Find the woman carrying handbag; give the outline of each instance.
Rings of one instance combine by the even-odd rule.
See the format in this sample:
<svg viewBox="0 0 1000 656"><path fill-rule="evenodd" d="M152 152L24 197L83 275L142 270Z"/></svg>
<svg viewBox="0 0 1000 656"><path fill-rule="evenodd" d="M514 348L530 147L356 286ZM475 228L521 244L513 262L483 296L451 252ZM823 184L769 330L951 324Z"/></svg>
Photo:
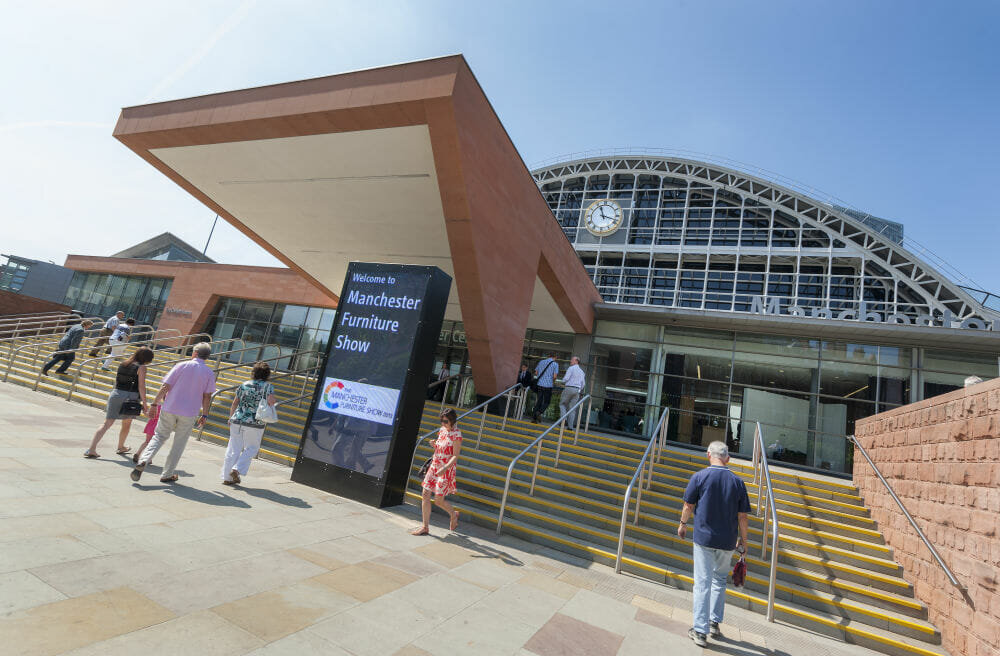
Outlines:
<svg viewBox="0 0 1000 656"><path fill-rule="evenodd" d="M223 485L233 485L241 483L241 477L247 475L250 464L259 451L266 424L277 421L277 416L274 406L276 401L272 385L266 382L271 372L269 365L263 362L258 362L252 368L252 380L245 382L235 390L229 422L230 437L221 472Z"/></svg>
<svg viewBox="0 0 1000 656"><path fill-rule="evenodd" d="M457 462L461 448L462 437L461 432L457 427L457 414L454 409L448 408L440 414L441 426L434 444L434 452L431 460L422 467L421 472L426 467L422 485L422 525L412 530L411 535L419 536L428 535L433 493L433 502L450 515L449 529L453 531L458 527L459 513L444 497L456 492L456 476Z"/></svg>
<svg viewBox="0 0 1000 656"><path fill-rule="evenodd" d="M116 454L123 455L131 450L124 445L133 419L147 412L145 378L147 364L153 360L154 352L147 347L140 347L117 368L115 386L109 396L106 406L106 418L104 423L96 432L91 443L84 456L91 459L100 457L96 450L97 446L107 431L116 420L120 419L122 422Z"/></svg>

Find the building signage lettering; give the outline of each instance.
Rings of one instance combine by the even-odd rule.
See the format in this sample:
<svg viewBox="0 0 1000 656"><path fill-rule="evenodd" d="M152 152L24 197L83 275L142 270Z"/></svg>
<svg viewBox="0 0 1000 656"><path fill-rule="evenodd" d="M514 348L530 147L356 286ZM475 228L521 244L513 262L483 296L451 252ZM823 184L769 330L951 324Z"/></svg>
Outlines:
<svg viewBox="0 0 1000 656"><path fill-rule="evenodd" d="M187 317L193 316L191 311L182 309L166 307L165 309L165 313L171 315L177 315Z"/></svg>
<svg viewBox="0 0 1000 656"><path fill-rule="evenodd" d="M830 308L805 308L795 305L782 307L778 298L769 298L759 295L752 297L750 312L755 314L796 316L835 320L858 321L904 325L912 325L993 331L997 329L996 323L973 317L959 320L947 309L936 315L920 313L914 322L910 316L898 313L885 316L881 313L868 310L866 302L862 301L858 309L834 310Z"/></svg>

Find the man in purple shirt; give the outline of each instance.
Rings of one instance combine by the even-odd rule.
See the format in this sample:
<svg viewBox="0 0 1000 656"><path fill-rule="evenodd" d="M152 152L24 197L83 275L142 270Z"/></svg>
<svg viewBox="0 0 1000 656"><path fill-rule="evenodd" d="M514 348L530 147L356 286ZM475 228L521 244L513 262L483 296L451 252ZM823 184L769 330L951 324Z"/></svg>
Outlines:
<svg viewBox="0 0 1000 656"><path fill-rule="evenodd" d="M192 359L174 366L164 379L162 385L151 406L161 405L154 435L140 457L131 475L132 481L139 481L144 468L150 462L164 442L174 435L174 442L168 455L161 474L161 482L172 483L178 479L175 469L186 446L191 430L204 424L212 397L216 390L215 374L204 362L211 353L211 345L203 342L195 345Z"/></svg>

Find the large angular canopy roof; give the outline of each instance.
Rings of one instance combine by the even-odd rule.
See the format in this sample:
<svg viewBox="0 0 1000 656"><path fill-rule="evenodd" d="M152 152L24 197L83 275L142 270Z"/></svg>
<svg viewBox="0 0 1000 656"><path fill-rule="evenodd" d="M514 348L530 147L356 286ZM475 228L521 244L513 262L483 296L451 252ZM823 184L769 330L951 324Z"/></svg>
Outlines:
<svg viewBox="0 0 1000 656"><path fill-rule="evenodd" d="M115 137L245 234L331 295L338 292L351 260L437 265L455 278L446 317L464 320L478 390L483 394L501 390L515 379L526 327L590 333L597 291L545 203L525 165L461 55L396 66L123 109L114 132Z"/></svg>

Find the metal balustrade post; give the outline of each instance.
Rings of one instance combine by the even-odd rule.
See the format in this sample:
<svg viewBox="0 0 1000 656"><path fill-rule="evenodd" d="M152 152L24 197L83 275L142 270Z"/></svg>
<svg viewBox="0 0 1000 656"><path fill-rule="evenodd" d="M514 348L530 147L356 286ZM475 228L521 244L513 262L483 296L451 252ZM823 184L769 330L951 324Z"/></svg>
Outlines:
<svg viewBox="0 0 1000 656"><path fill-rule="evenodd" d="M511 393L507 393L506 398L505 409L503 419L501 426L501 430L506 430L508 417L511 403Z"/></svg>
<svg viewBox="0 0 1000 656"><path fill-rule="evenodd" d="M450 383L450 378L445 380L443 390L440 412L443 413L447 400L447 396L448 390Z"/></svg>
<svg viewBox="0 0 1000 656"><path fill-rule="evenodd" d="M558 467L562 444L565 425L565 417L560 422L560 426L559 437L557 443L557 447L555 457L554 466Z"/></svg>
<svg viewBox="0 0 1000 656"><path fill-rule="evenodd" d="M478 450L480 446L481 437L485 426L488 404L483 407L482 411L482 415L477 435L476 448Z"/></svg>
<svg viewBox="0 0 1000 656"><path fill-rule="evenodd" d="M579 408L576 413L575 431L574 438L574 446L577 446L580 429L580 425L582 417L582 408Z"/></svg>
<svg viewBox="0 0 1000 656"><path fill-rule="evenodd" d="M593 398L592 395L588 403L588 407L585 424L585 429L584 427L585 432L589 432L590 419L592 412L592 406Z"/></svg>
<svg viewBox="0 0 1000 656"><path fill-rule="evenodd" d="M529 493L530 497L534 495L534 491L537 474L542 446L542 440L540 440L537 447L532 476L530 486Z"/></svg>

